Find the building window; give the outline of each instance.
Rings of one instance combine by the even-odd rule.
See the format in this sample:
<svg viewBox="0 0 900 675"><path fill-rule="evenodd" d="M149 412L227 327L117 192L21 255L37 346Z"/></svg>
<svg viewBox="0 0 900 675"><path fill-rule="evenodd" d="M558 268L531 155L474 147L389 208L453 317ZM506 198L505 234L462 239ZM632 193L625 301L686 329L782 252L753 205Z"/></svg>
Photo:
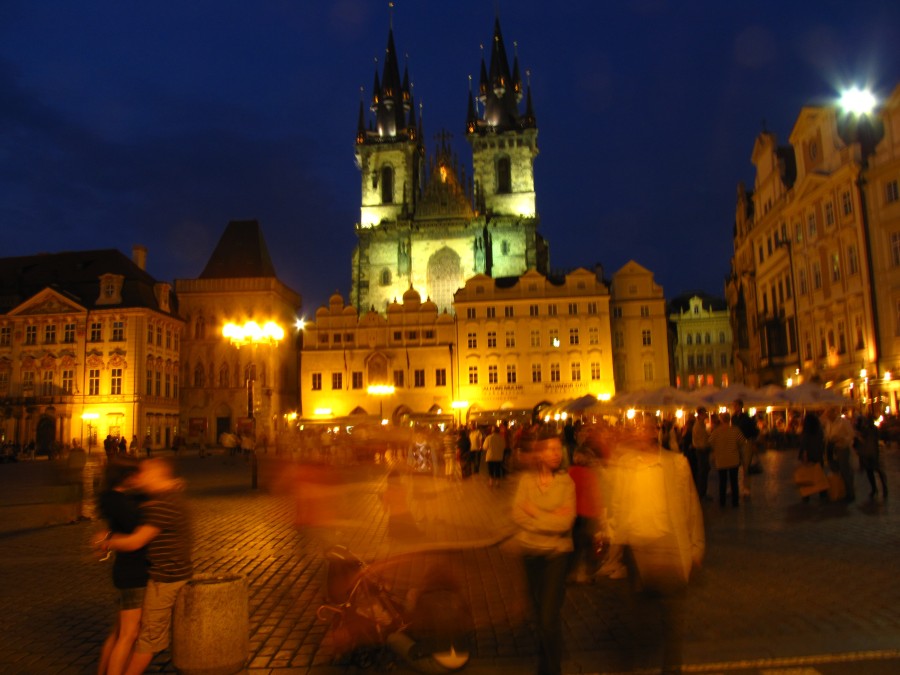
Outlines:
<svg viewBox="0 0 900 675"><path fill-rule="evenodd" d="M152 369L148 368L146 372L146 396L152 396L153 373Z"/></svg>
<svg viewBox="0 0 900 675"><path fill-rule="evenodd" d="M541 347L540 332L538 329L532 329L530 332L530 343L531 347Z"/></svg>
<svg viewBox="0 0 900 675"><path fill-rule="evenodd" d="M124 341L124 321L114 321L112 324L112 341Z"/></svg>
<svg viewBox="0 0 900 675"><path fill-rule="evenodd" d="M839 253L832 253L830 261L831 265L831 276L832 282L839 282L841 277Z"/></svg>
<svg viewBox="0 0 900 675"><path fill-rule="evenodd" d="M394 200L394 176L393 169L389 166L384 166L381 170L381 198L382 204L391 204Z"/></svg>
<svg viewBox="0 0 900 675"><path fill-rule="evenodd" d="M413 371L414 379L414 387L419 388L425 387L425 369L417 369Z"/></svg>
<svg viewBox="0 0 900 675"><path fill-rule="evenodd" d="M110 372L110 395L121 395L122 391L122 368L113 368Z"/></svg>
<svg viewBox="0 0 900 675"><path fill-rule="evenodd" d="M52 344L56 342L56 335L57 329L56 325L50 324L45 326L44 337L44 342Z"/></svg>
<svg viewBox="0 0 900 675"><path fill-rule="evenodd" d="M63 343L75 343L75 323L69 323L64 325L64 332Z"/></svg>
<svg viewBox="0 0 900 675"><path fill-rule="evenodd" d="M514 331L506 331L505 338L506 347L508 348L516 346L515 333Z"/></svg>
<svg viewBox="0 0 900 675"><path fill-rule="evenodd" d="M22 373L22 378L23 394L29 397L34 395L34 389L35 375L34 371L29 370Z"/></svg>
<svg viewBox="0 0 900 675"><path fill-rule="evenodd" d="M8 395L9 389L9 371L0 371L0 394L4 395Z"/></svg>
<svg viewBox="0 0 900 675"><path fill-rule="evenodd" d="M550 382L560 382L560 363L551 363L550 366Z"/></svg>
<svg viewBox="0 0 900 675"><path fill-rule="evenodd" d="M507 364L507 384L515 384L517 381L516 364Z"/></svg>
<svg viewBox="0 0 900 675"><path fill-rule="evenodd" d="M841 194L842 211L845 216L850 215L853 211L852 199L851 196L850 191L846 191Z"/></svg>
<svg viewBox="0 0 900 675"><path fill-rule="evenodd" d="M578 308L577 303L568 303L568 314L571 315L577 315L578 311L577 312Z"/></svg>
<svg viewBox="0 0 900 675"><path fill-rule="evenodd" d="M721 353L720 356L720 367L724 369L725 368L727 367L727 356L725 353Z"/></svg>
<svg viewBox="0 0 900 675"><path fill-rule="evenodd" d="M416 331L407 331L407 339L410 340L417 340L418 338L418 332Z"/></svg>
<svg viewBox="0 0 900 675"><path fill-rule="evenodd" d="M497 177L497 194L507 194L511 193L511 163L509 157L504 156L499 158L496 165Z"/></svg>
<svg viewBox="0 0 900 675"><path fill-rule="evenodd" d="M404 371L400 370L393 370L393 376L394 384L395 388L402 388L405 386L405 382Z"/></svg>
<svg viewBox="0 0 900 675"><path fill-rule="evenodd" d="M622 331L614 331L614 348L624 348L624 335Z"/></svg>
<svg viewBox="0 0 900 675"><path fill-rule="evenodd" d="M542 380L541 364L537 363L533 363L531 368L532 374L532 383L540 383Z"/></svg>
<svg viewBox="0 0 900 675"><path fill-rule="evenodd" d="M440 368L435 370L435 386L440 387L446 386L446 369Z"/></svg>
<svg viewBox="0 0 900 675"><path fill-rule="evenodd" d="M808 238L813 239L817 234L817 221L815 212L808 214L807 221L807 228Z"/></svg>
<svg viewBox="0 0 900 675"><path fill-rule="evenodd" d="M513 317L514 315L514 310L513 306L505 306L504 309L504 316L508 318Z"/></svg>
<svg viewBox="0 0 900 675"><path fill-rule="evenodd" d="M852 276L858 273L859 269L858 253L855 245L852 245L847 248L848 274Z"/></svg>
<svg viewBox="0 0 900 675"><path fill-rule="evenodd" d="M319 334L319 344L328 344L329 339L327 333L321 332ZM394 334L395 339L399 340L400 336L399 332Z"/></svg>
<svg viewBox="0 0 900 675"><path fill-rule="evenodd" d="M102 340L102 323L98 322L92 322L90 328L90 342L98 342Z"/></svg>
<svg viewBox="0 0 900 675"><path fill-rule="evenodd" d="M651 331L646 329L642 330L642 346L651 346L652 342L651 337Z"/></svg>
<svg viewBox="0 0 900 675"><path fill-rule="evenodd" d="M171 349L172 345L172 332L168 327L165 331L165 345L166 349Z"/></svg>
<svg viewBox="0 0 900 675"><path fill-rule="evenodd" d="M100 369L89 369L88 384L88 394L92 396L97 396L100 392Z"/></svg>
<svg viewBox="0 0 900 675"><path fill-rule="evenodd" d="M53 390L53 370L46 370L42 372L42 377L41 396L52 396Z"/></svg>
<svg viewBox="0 0 900 675"><path fill-rule="evenodd" d="M535 304L531 304L529 307L529 316L534 317L540 316L539 315L539 305Z"/></svg>
<svg viewBox="0 0 900 675"><path fill-rule="evenodd" d="M477 334L474 332L469 332L467 335L467 345L469 349L477 349Z"/></svg>
<svg viewBox="0 0 900 675"><path fill-rule="evenodd" d="M478 366L468 366L468 381L470 385L478 385Z"/></svg>
<svg viewBox="0 0 900 675"><path fill-rule="evenodd" d="M171 377L170 373L166 373L164 380L164 394L166 398L170 398L172 396Z"/></svg>
<svg viewBox="0 0 900 675"><path fill-rule="evenodd" d="M31 326L26 326L25 333L25 345L33 345L37 343L37 326L29 325Z"/></svg>
<svg viewBox="0 0 900 675"><path fill-rule="evenodd" d="M713 366L713 354L711 353L707 353L706 358L706 365L709 369Z"/></svg>
<svg viewBox="0 0 900 675"><path fill-rule="evenodd" d="M356 390L363 389L363 371L353 371L351 374L351 388Z"/></svg>
<svg viewBox="0 0 900 675"><path fill-rule="evenodd" d="M594 381L601 379L601 368L599 362L591 362L590 366L591 374L591 379Z"/></svg>
<svg viewBox="0 0 900 675"><path fill-rule="evenodd" d="M317 372L311 374L311 389L314 391L322 391L322 373Z"/></svg>
<svg viewBox="0 0 900 675"><path fill-rule="evenodd" d="M10 326L2 326L0 329L0 346L7 347L11 345L11 338L12 332Z"/></svg>
<svg viewBox="0 0 900 675"><path fill-rule="evenodd" d="M549 304L548 307L548 315L551 316L556 316L557 314L557 309L558 309L556 304Z"/></svg>
<svg viewBox="0 0 900 675"><path fill-rule="evenodd" d="M476 309L472 307L470 307L466 309L467 318L470 319L475 319L476 317Z"/></svg>
<svg viewBox="0 0 900 675"><path fill-rule="evenodd" d="M549 334L549 343L551 347L557 348L560 346L559 333L558 329L550 329Z"/></svg>
<svg viewBox="0 0 900 675"><path fill-rule="evenodd" d="M229 368L227 364L223 364L219 369L218 378L218 387L223 388L229 388Z"/></svg>
<svg viewBox="0 0 900 675"><path fill-rule="evenodd" d="M336 333L333 335L332 342L334 344L340 344L342 341L342 334L340 333Z"/></svg>
<svg viewBox="0 0 900 675"><path fill-rule="evenodd" d="M64 394L72 394L74 390L74 370L68 369L62 371L61 386Z"/></svg>
<svg viewBox="0 0 900 675"><path fill-rule="evenodd" d="M641 305L640 308L640 316L645 318L650 316L650 309L648 305Z"/></svg>
<svg viewBox="0 0 900 675"><path fill-rule="evenodd" d="M589 345L595 345L599 344L599 327L589 327Z"/></svg>
<svg viewBox="0 0 900 675"><path fill-rule="evenodd" d="M161 378L162 374L161 371L155 371L155 379L154 383L155 387L155 394L157 397L161 396L161 390L162 392L161 383Z"/></svg>
<svg viewBox="0 0 900 675"><path fill-rule="evenodd" d="M900 192L898 192L898 181L894 179L885 184L885 200L887 204L890 204L896 202L900 199Z"/></svg>
<svg viewBox="0 0 900 675"><path fill-rule="evenodd" d="M687 333L686 336L686 345L691 346L693 343L693 338L691 333Z"/></svg>
<svg viewBox="0 0 900 675"><path fill-rule="evenodd" d="M156 346L162 346L162 335L163 331L161 326L156 326ZM204 338L205 336L205 322L204 324Z"/></svg>
<svg viewBox="0 0 900 675"><path fill-rule="evenodd" d="M488 365L488 384L498 384L498 369L496 365Z"/></svg>
<svg viewBox="0 0 900 675"><path fill-rule="evenodd" d="M892 266L900 266L900 232L893 232L890 238L891 256Z"/></svg>
<svg viewBox="0 0 900 675"><path fill-rule="evenodd" d="M577 382L581 381L581 370L579 362L575 362L571 364L571 382Z"/></svg>
<svg viewBox="0 0 900 675"><path fill-rule="evenodd" d="M644 378L645 381L653 381L653 366L652 362L646 362L643 364Z"/></svg>
<svg viewBox="0 0 900 675"><path fill-rule="evenodd" d="M397 330L393 332L393 339L396 341L402 341L402 331ZM327 337L326 335L325 341L327 342Z"/></svg>
<svg viewBox="0 0 900 675"><path fill-rule="evenodd" d="M385 268L381 271L380 282L381 286L388 286L392 283L391 272L389 269Z"/></svg>
<svg viewBox="0 0 900 675"><path fill-rule="evenodd" d="M799 289L800 295L806 295L808 291L807 274L805 269L799 269Z"/></svg>
<svg viewBox="0 0 900 675"><path fill-rule="evenodd" d="M846 353L846 339L844 321L837 321L838 345L838 353L842 354Z"/></svg>
<svg viewBox="0 0 900 675"><path fill-rule="evenodd" d="M826 226L830 226L834 225L835 219L834 208L832 202L826 202L824 206L825 214L825 222Z"/></svg>
<svg viewBox="0 0 900 675"><path fill-rule="evenodd" d="M496 308L492 306L490 306L486 308L486 317L489 318L496 318Z"/></svg>
<svg viewBox="0 0 900 675"><path fill-rule="evenodd" d="M617 306L612 308L612 314L613 318L622 318L623 314L621 306Z"/></svg>
<svg viewBox="0 0 900 675"><path fill-rule="evenodd" d="M343 373L339 372L333 372L332 377L331 390L341 390L343 387Z"/></svg>
<svg viewBox="0 0 900 675"><path fill-rule="evenodd" d="M690 370L694 368L695 364L695 356L692 354L687 356L687 368Z"/></svg>
<svg viewBox="0 0 900 675"><path fill-rule="evenodd" d="M812 265L813 283L813 287L816 291L822 287L822 281L821 266L819 261L814 261Z"/></svg>
<svg viewBox="0 0 900 675"><path fill-rule="evenodd" d="M569 328L569 345L579 345L579 328Z"/></svg>
<svg viewBox="0 0 900 675"><path fill-rule="evenodd" d="M724 344L726 340L726 336L724 331L720 331L719 334L719 342L720 344Z"/></svg>
<svg viewBox="0 0 900 675"><path fill-rule="evenodd" d="M596 302L587 302L587 313L590 315L596 315L598 312L598 307Z"/></svg>
<svg viewBox="0 0 900 675"><path fill-rule="evenodd" d="M497 344L497 337L495 331L487 331L487 348L496 348Z"/></svg>

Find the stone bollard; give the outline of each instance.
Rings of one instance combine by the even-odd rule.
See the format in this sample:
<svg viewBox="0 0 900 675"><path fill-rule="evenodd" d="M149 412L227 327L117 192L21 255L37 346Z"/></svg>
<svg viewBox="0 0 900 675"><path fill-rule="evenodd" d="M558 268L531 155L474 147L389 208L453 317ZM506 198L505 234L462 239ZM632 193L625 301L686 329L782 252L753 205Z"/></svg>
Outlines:
<svg viewBox="0 0 900 675"><path fill-rule="evenodd" d="M242 670L249 656L249 623L248 590L245 578L239 575L227 574L220 575L200 574L191 579L179 593L174 609L172 641L172 660L177 672L183 675L231 675Z"/></svg>

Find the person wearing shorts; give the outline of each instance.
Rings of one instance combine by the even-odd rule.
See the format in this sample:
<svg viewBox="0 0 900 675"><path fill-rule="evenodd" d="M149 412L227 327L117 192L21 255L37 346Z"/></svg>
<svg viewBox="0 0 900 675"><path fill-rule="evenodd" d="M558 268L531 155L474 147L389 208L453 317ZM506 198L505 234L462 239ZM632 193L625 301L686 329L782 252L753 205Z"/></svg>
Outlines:
<svg viewBox="0 0 900 675"><path fill-rule="evenodd" d="M126 675L137 675L144 672L155 654L167 648L170 644L172 612L178 593L191 577L193 570L191 555L192 541L190 519L183 495L183 482L174 476L170 463L161 457L143 460L136 480L137 486L149 496L142 508L144 523L129 535L114 535L105 542L108 549L116 551L131 551L146 546L149 563L149 579L144 599L140 632L131 658L125 671Z"/></svg>

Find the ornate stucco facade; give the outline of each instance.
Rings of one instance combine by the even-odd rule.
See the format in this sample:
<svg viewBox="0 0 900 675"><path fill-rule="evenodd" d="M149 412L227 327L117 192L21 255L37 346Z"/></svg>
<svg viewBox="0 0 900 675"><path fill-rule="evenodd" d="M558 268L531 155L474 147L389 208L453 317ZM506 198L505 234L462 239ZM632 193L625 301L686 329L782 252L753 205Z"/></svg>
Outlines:
<svg viewBox="0 0 900 675"><path fill-rule="evenodd" d="M691 390L704 387L726 387L733 381L731 327L727 305L723 299L710 297L703 294L689 294L673 299L669 304L669 318L674 328L673 350L674 354L673 363L676 387Z"/></svg>
<svg viewBox="0 0 900 675"><path fill-rule="evenodd" d="M757 137L751 159L756 171L753 190L739 185L731 275L725 287L735 334L735 376L753 386L802 378L831 383L856 399L877 391L885 395L884 402L897 407L892 374L900 365L900 292L900 193L900 91L899 87L872 118L852 122L869 125L866 137L850 132L847 118L834 106L803 108L785 145L779 145L774 135L765 131Z"/></svg>
<svg viewBox="0 0 900 675"><path fill-rule="evenodd" d="M143 448L168 448L178 431L180 342L183 326L170 285L153 279L145 270L146 249L135 246L133 261L116 250L84 251L0 259L0 404L2 441L24 446L34 441L39 453L75 443L95 452L106 436L124 437L128 443L136 436Z"/></svg>
<svg viewBox="0 0 900 675"><path fill-rule="evenodd" d="M495 25L489 70L482 61L482 75L477 95L470 95L466 137L472 148L473 184L469 185L464 171L450 150L448 135L442 133L435 153L427 161L422 121L418 119L407 72L401 80L393 34L390 30L382 74L376 71L368 122L361 102L356 140L356 161L361 173L361 211L356 230L358 242L353 255L351 302L362 315L373 309L381 314L410 287L437 305L440 311L450 310L454 293L471 275L516 276L532 268L546 273L548 257L547 245L538 233L533 164L538 151L536 123L528 92L524 112L520 109L524 93L516 60L510 70L498 20Z"/></svg>

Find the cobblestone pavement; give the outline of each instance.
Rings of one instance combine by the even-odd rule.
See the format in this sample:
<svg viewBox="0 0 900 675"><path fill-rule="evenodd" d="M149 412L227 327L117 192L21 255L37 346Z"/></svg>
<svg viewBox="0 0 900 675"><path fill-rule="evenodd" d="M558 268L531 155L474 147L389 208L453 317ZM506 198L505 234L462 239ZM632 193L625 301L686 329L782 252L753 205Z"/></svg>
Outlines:
<svg viewBox="0 0 900 675"><path fill-rule="evenodd" d="M321 552L330 543L343 543L365 560L389 562L379 566L386 585L402 596L418 579L429 562L443 561L464 581L477 623L473 658L465 673L532 673L535 638L527 618L522 577L513 551L496 541L509 529L507 510L513 482L489 490L484 473L462 484L416 475L404 484L413 497L414 515L423 533L417 555L387 536L382 494L387 482L382 468L356 465L306 491L300 503L289 494L300 479L295 467L260 458L260 490L251 490L249 465L219 456L178 458L179 471L187 478L196 528L196 572L244 574L250 585L250 673L307 673L352 672L353 668L333 666L334 642L314 611L322 603L325 566ZM857 474L857 502L850 504L801 503L790 482L794 453L770 451L763 455L764 475L753 476L752 497L735 510L706 502L707 557L689 592L685 653L686 672L795 673L900 673L900 586L895 579L900 541L900 510L893 502L869 502L866 478ZM0 466L0 611L4 617L0 640L0 673L90 673L115 612L115 593L111 587L108 564L97 562L88 541L100 524L88 522L34 528L24 503L47 491L40 462ZM627 661L624 646L633 625L651 626L645 609L636 604L626 582L604 579L592 585L569 586L563 612L566 673L615 672L654 664L652 656L636 664ZM884 453L891 488L900 480L900 453L895 448ZM151 672L174 672L168 651L160 654L151 667ZM310 528L309 520L327 524Z"/></svg>

